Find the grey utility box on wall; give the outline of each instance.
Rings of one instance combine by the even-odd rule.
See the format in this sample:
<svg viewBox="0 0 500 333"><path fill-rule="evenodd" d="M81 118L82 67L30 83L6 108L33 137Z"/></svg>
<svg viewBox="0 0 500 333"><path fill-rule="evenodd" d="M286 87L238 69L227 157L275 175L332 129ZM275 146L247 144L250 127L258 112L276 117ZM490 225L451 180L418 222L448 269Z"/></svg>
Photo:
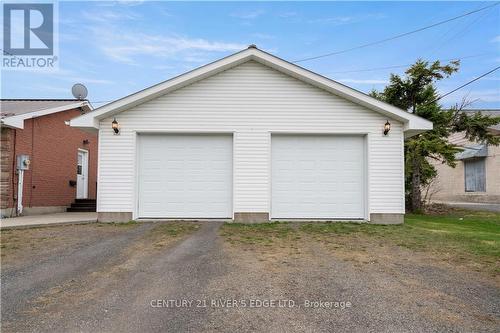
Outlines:
<svg viewBox="0 0 500 333"><path fill-rule="evenodd" d="M29 155L18 155L17 158L17 170L29 170L30 160Z"/></svg>

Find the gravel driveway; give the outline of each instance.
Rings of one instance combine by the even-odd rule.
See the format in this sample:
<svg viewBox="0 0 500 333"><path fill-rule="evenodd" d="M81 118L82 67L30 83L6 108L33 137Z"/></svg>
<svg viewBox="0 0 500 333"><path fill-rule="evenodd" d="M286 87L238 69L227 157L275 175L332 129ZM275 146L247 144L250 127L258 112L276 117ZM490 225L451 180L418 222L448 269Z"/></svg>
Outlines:
<svg viewBox="0 0 500 333"><path fill-rule="evenodd" d="M220 223L205 223L191 233L164 238L152 237L159 224L145 223L102 233L84 226L71 226L76 231L87 231L82 236L65 242L64 246L53 244L53 250L34 251L33 256L17 257L16 261L5 257L2 272L2 332L97 332L268 331L339 331L366 332L370 331L401 332L445 331L458 332L496 332L500 323L499 309L500 295L497 281L479 272L462 270L401 248L388 248L376 244L358 245L365 250L357 252L354 246L352 255L322 245L312 239L295 239L293 243L258 246L228 242L219 232Z"/></svg>

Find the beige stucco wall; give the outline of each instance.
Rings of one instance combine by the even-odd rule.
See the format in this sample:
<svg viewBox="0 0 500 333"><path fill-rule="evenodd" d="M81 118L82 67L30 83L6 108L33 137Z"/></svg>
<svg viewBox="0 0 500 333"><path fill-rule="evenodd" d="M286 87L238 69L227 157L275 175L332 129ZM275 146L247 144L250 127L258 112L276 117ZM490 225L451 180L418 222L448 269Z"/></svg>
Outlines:
<svg viewBox="0 0 500 333"><path fill-rule="evenodd" d="M442 164L435 164L438 171L438 177L431 187L430 192L432 192L431 200L447 201L454 202L479 202L500 203L500 146L488 146L488 155L486 158L486 192L465 192L465 186L464 165L463 161L457 161L457 166L452 168ZM474 145L466 140L462 134L456 134L450 137L450 142L461 146Z"/></svg>

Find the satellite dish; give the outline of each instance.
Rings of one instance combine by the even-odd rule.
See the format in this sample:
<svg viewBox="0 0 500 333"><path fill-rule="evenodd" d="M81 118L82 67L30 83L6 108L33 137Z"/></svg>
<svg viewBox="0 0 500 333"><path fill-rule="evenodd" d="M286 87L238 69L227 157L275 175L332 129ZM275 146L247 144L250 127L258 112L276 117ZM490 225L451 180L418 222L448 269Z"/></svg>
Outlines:
<svg viewBox="0 0 500 333"><path fill-rule="evenodd" d="M79 100L84 99L86 98L88 94L88 90L87 89L84 85L80 83L77 83L72 86L72 93L75 98Z"/></svg>

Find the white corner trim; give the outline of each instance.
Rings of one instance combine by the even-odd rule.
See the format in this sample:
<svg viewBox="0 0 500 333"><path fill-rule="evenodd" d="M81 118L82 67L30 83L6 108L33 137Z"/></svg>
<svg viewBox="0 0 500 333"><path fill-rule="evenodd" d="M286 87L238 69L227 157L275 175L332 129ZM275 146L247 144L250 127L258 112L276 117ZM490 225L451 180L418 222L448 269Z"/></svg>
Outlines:
<svg viewBox="0 0 500 333"><path fill-rule="evenodd" d="M91 110L92 109L88 101L80 101L75 103L65 105L52 108L49 108L32 112L22 114L2 119L2 123L6 126L20 129L24 129L24 122L26 119L30 119L55 113L86 106Z"/></svg>
<svg viewBox="0 0 500 333"><path fill-rule="evenodd" d="M256 48L249 48L163 82L117 100L99 108L90 114L86 114L71 120L71 126L78 127L89 127L98 128L100 120L180 88L251 60L255 61L300 80L375 111L387 117L405 123L404 132L409 131L407 137L432 129L434 125L430 121L378 100L361 92L272 55Z"/></svg>

